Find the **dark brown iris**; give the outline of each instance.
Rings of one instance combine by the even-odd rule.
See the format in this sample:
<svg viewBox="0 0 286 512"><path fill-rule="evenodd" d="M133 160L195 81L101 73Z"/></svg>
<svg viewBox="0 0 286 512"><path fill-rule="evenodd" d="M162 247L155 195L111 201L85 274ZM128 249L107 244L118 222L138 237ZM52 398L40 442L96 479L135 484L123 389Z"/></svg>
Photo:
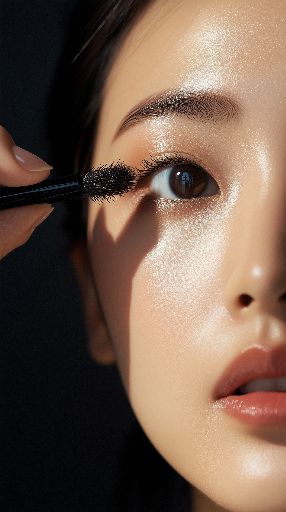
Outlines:
<svg viewBox="0 0 286 512"><path fill-rule="evenodd" d="M176 165L176 167L170 172L169 179L169 184L171 189L174 194L180 198L184 199L188 199L199 196L203 192L207 186L208 182L208 175L200 168L190 164L187 165L183 164L180 166Z"/></svg>

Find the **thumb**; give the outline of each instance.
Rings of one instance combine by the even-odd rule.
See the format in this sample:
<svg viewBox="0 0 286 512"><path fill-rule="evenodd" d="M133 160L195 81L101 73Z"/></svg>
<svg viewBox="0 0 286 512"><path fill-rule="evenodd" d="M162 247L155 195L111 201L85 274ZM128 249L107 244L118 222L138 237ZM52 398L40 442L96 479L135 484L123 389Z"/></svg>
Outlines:
<svg viewBox="0 0 286 512"><path fill-rule="evenodd" d="M28 185L39 182L48 177L53 166L51 166L35 155L16 145L13 139L9 133L4 127L0 125L0 185L9 186L15 186Z"/></svg>

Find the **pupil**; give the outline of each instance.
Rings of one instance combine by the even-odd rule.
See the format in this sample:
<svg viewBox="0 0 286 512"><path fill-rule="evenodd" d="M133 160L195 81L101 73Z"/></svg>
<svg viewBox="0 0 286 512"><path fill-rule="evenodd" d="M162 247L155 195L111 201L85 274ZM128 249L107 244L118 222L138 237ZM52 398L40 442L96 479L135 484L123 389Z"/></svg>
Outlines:
<svg viewBox="0 0 286 512"><path fill-rule="evenodd" d="M188 167L181 165L181 170L178 170L178 166L170 173L169 184L172 190L178 197L187 199L198 196L203 192L207 185L208 177L200 168L188 165Z"/></svg>

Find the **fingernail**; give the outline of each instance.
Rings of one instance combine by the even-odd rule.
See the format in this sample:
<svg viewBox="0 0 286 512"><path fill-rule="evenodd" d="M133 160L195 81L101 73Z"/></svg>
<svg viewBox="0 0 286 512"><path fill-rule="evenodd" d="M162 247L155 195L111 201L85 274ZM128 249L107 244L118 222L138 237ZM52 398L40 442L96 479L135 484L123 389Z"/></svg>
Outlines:
<svg viewBox="0 0 286 512"><path fill-rule="evenodd" d="M14 154L17 161L25 170L38 172L51 170L53 167L32 153L15 145L11 148Z"/></svg>

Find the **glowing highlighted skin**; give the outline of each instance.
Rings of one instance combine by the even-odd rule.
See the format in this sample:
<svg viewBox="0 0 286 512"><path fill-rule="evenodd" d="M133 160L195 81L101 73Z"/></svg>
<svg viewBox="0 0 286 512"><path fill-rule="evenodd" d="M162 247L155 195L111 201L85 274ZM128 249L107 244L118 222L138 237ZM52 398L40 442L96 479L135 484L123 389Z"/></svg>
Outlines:
<svg viewBox="0 0 286 512"><path fill-rule="evenodd" d="M284 425L248 425L214 407L213 391L216 382L232 360L253 344L270 348L286 343L286 230L285 215L286 193L285 150L286 122L286 5L284 1L206 0L154 1L130 29L117 52L107 77L98 130L94 142L93 163L122 160L132 168L144 171L149 161L148 172L134 190L110 204L89 204L88 235L92 270L109 335L98 344L99 329L91 338L91 352L97 360L116 361L133 410L152 443L172 467L188 481L194 492L192 511L279 512L286 509L286 438ZM198 167L204 184L213 187L209 195L203 186L196 196L180 197L182 186L171 182L175 172L192 172L194 162ZM98 317L90 312L89 318Z"/></svg>

